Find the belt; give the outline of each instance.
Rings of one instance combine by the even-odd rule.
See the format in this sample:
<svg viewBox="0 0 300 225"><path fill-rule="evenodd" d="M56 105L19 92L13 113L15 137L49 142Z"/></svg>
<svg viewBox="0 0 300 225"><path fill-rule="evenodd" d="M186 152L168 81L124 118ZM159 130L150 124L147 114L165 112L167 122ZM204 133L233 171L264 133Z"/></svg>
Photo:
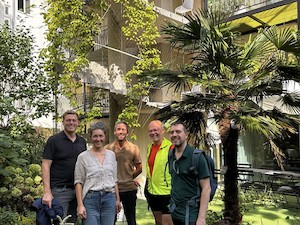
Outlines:
<svg viewBox="0 0 300 225"><path fill-rule="evenodd" d="M89 190L88 193L93 193L104 192L100 190L95 191L97 190Z"/></svg>
<svg viewBox="0 0 300 225"><path fill-rule="evenodd" d="M102 193L100 194L105 193L113 193L109 191L97 190L89 190L88 193Z"/></svg>
<svg viewBox="0 0 300 225"><path fill-rule="evenodd" d="M56 186L55 188L59 188L63 189L64 188L70 188L74 189L75 188L74 185L58 185L60 186Z"/></svg>

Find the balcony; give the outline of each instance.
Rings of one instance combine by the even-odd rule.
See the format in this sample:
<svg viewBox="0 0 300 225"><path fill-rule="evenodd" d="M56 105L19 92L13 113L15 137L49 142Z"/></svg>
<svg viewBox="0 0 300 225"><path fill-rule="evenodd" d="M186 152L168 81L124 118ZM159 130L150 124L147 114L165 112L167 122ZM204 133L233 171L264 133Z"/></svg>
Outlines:
<svg viewBox="0 0 300 225"><path fill-rule="evenodd" d="M295 23L298 17L297 14L297 0L230 0L232 1L224 0L209 0L208 3L208 7L215 9L219 9L225 12L232 12L228 20L231 21L232 25L237 26L237 30L244 34L256 32L258 28L271 26L276 25L280 25L290 23Z"/></svg>
<svg viewBox="0 0 300 225"><path fill-rule="evenodd" d="M208 1L208 6L209 8L218 9L225 12L232 12L233 15L236 15L251 11L253 10L260 9L267 6L271 7L279 3L282 4L288 1L283 0L228 0L210 0L212 1Z"/></svg>
<svg viewBox="0 0 300 225"><path fill-rule="evenodd" d="M106 26L101 26L100 30L100 34L95 37L95 40L94 51L98 50L102 48L102 46L107 46L108 44L108 27Z"/></svg>
<svg viewBox="0 0 300 225"><path fill-rule="evenodd" d="M100 107L102 110L102 115L104 116L109 114L109 92L96 87L91 87L90 84L83 84L83 93L78 94L77 93L76 98L78 105L78 109L82 109L86 112L90 111L92 107Z"/></svg>

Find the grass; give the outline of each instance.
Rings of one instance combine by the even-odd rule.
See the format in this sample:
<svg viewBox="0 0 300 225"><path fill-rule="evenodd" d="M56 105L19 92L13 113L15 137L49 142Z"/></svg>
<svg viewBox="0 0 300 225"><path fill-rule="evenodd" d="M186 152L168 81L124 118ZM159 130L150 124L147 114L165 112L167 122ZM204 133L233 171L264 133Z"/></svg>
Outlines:
<svg viewBox="0 0 300 225"><path fill-rule="evenodd" d="M243 212L243 225L300 225L300 215L299 210L295 208L295 205L284 205L276 203L276 204L267 196L261 197L253 195L251 196L244 197L242 210ZM139 199L137 201L136 215L137 213L137 225L154 225L154 220L152 214L150 210L148 210L148 206L145 200ZM214 199L209 206L209 210L220 216L222 215L223 203L220 199L220 196L217 194ZM126 225L126 222L117 222L116 225ZM209 222L207 225L211 225ZM284 207L287 206L287 208Z"/></svg>
<svg viewBox="0 0 300 225"><path fill-rule="evenodd" d="M300 225L300 217L299 210L294 207L297 206L293 204L289 205L282 205L283 202L275 203L270 197L266 196L263 197L259 196L258 198L252 199L244 200L244 204L242 206L243 221L243 225ZM223 203L217 195L217 198L212 201L209 206L209 210L218 214L218 215L222 215ZM280 200L280 195L276 197Z"/></svg>
<svg viewBox="0 0 300 225"><path fill-rule="evenodd" d="M154 225L154 219L152 213L150 209L148 211L148 205L146 201L142 199L138 199L137 202L136 212L137 222L138 225ZM124 222L117 222L116 225L125 225L128 223Z"/></svg>

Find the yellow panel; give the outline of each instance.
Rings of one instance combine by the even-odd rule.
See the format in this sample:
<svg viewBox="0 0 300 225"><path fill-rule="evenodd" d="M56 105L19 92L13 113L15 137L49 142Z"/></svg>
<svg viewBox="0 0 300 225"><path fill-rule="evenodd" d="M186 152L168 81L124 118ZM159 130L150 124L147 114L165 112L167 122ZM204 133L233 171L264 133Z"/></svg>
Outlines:
<svg viewBox="0 0 300 225"><path fill-rule="evenodd" d="M297 20L297 4L296 2L281 6L260 12L252 15L252 16L256 18L260 21L268 25L274 25L286 23L292 21ZM231 21L231 24L240 28L236 28L243 32L249 31L255 28L262 26L262 24L254 19L251 18L250 16L246 16L242 18Z"/></svg>

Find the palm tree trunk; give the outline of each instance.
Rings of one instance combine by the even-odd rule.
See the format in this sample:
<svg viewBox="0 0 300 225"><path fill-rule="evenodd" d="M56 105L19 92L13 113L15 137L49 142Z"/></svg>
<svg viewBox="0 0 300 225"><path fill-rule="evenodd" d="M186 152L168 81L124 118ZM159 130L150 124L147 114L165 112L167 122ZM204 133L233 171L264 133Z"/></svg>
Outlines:
<svg viewBox="0 0 300 225"><path fill-rule="evenodd" d="M225 224L236 225L240 224L242 217L240 211L238 193L238 176L237 159L238 145L239 129L232 129L229 125L229 129L226 136L222 138L223 149L224 153L224 164L228 167L227 171L224 176L224 186L225 184L224 193L224 204L225 202L224 216Z"/></svg>

